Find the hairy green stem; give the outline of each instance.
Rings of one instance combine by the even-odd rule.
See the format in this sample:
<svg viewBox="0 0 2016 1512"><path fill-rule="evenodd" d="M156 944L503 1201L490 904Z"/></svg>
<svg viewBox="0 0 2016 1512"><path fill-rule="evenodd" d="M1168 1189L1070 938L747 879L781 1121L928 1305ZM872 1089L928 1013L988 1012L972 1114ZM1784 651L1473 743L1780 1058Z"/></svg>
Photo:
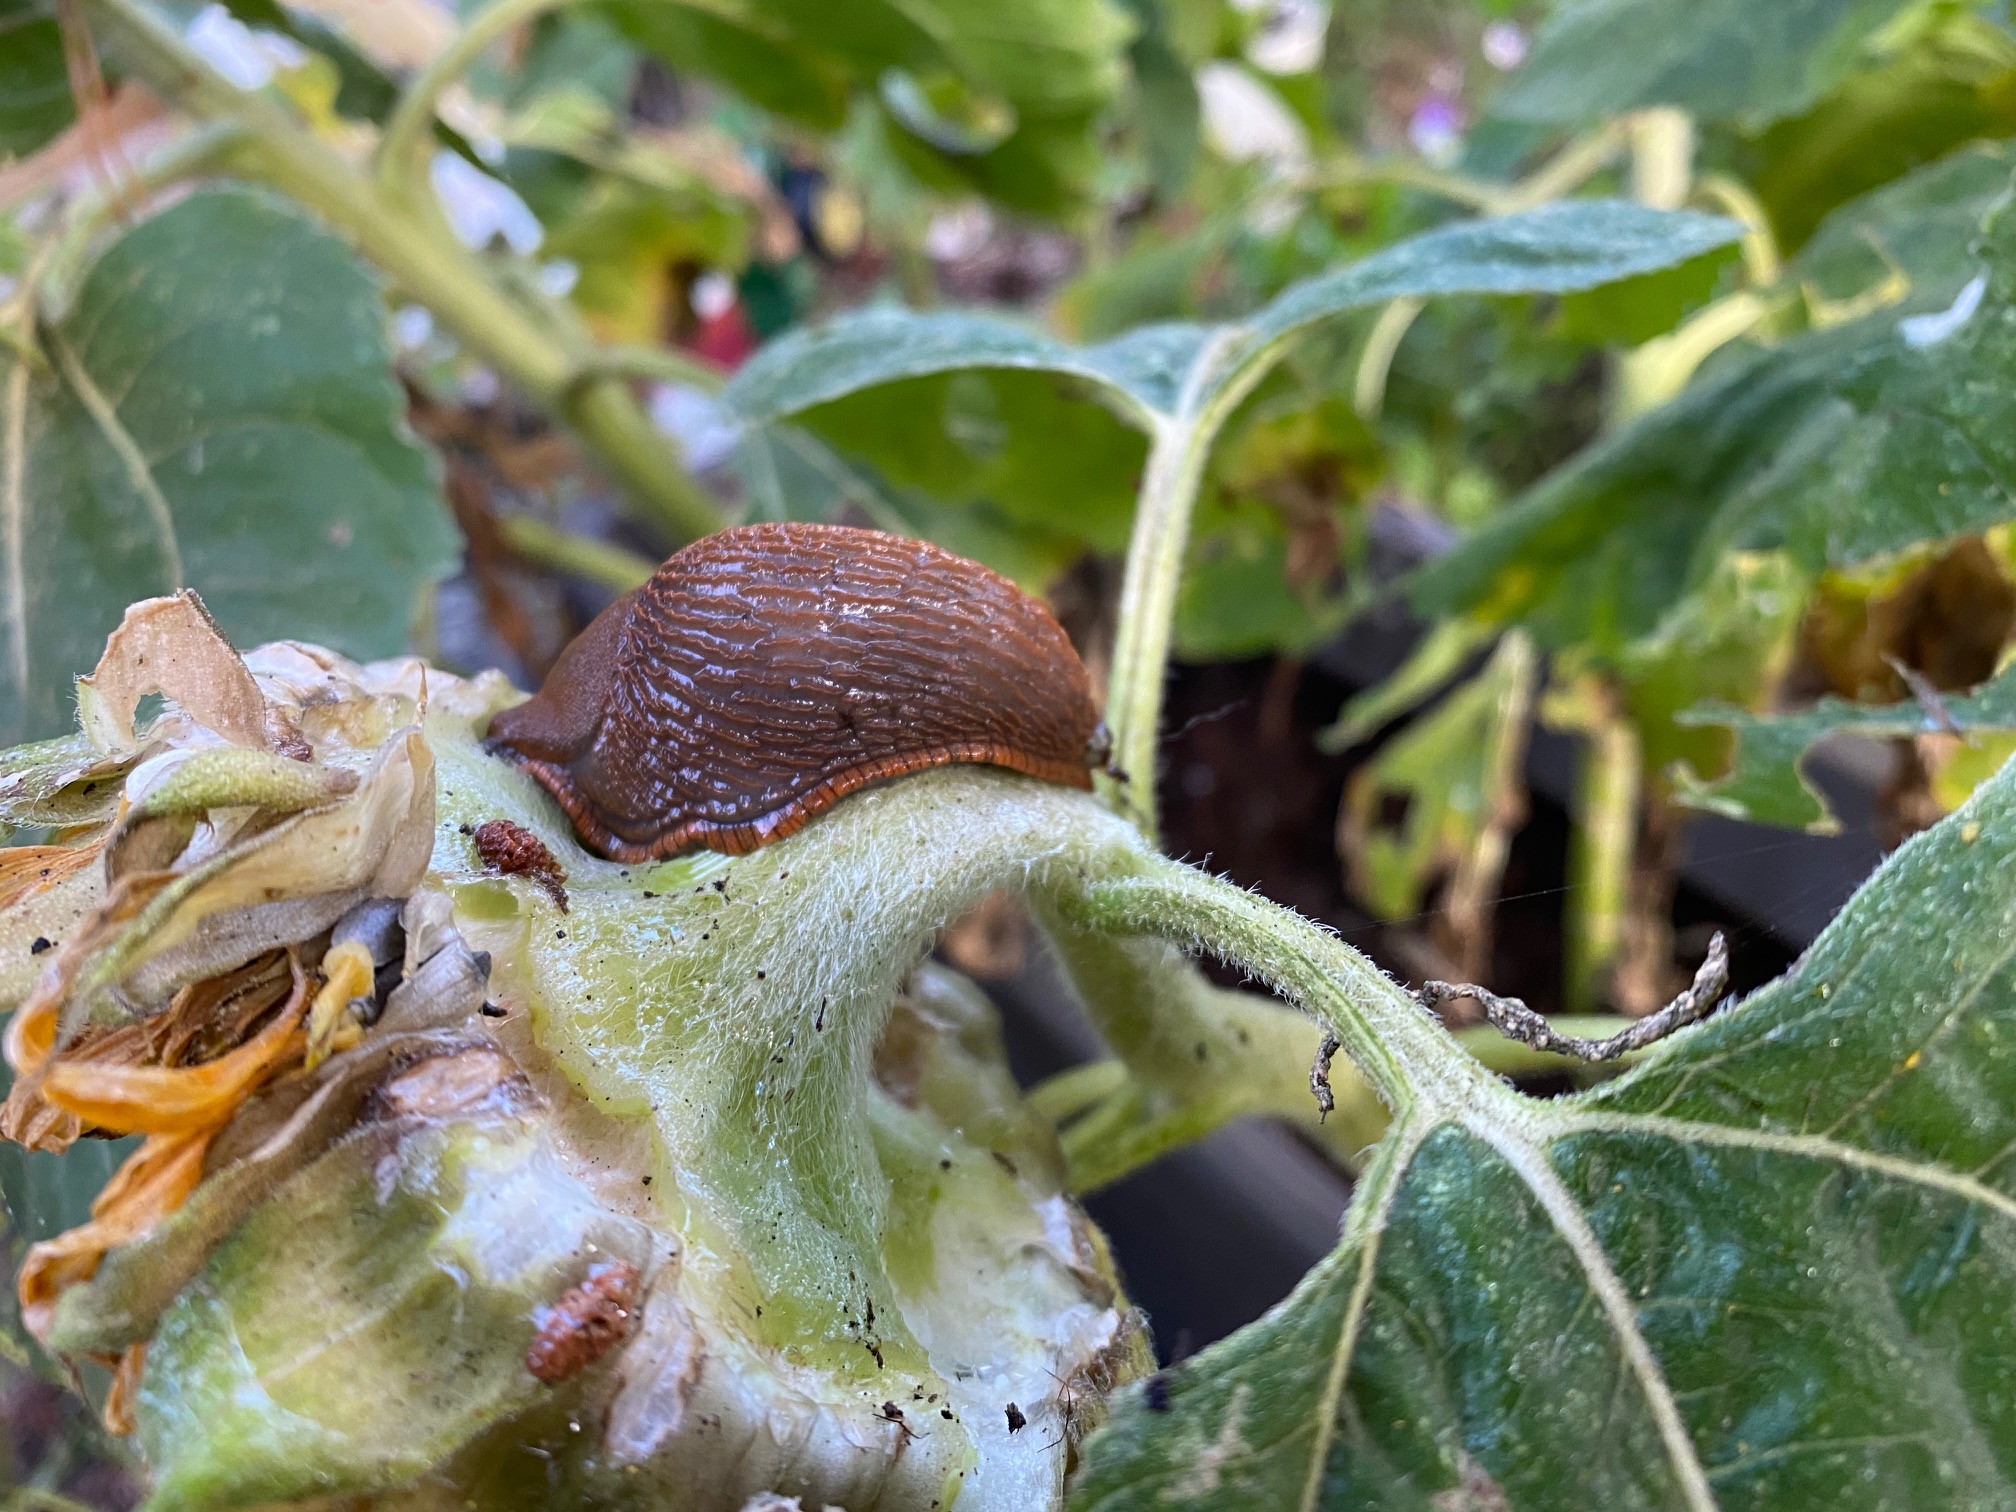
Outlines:
<svg viewBox="0 0 2016 1512"><path fill-rule="evenodd" d="M1587 742L1576 798L1577 829L1571 866L1564 997L1573 1011L1589 1012L1601 996L1623 945L1631 871L1636 852L1641 791L1642 752L1636 729L1616 707L1607 689L1595 686L1589 693L1590 718L1583 729Z"/></svg>
<svg viewBox="0 0 2016 1512"><path fill-rule="evenodd" d="M1310 189L1383 182L1423 190L1489 216L1503 215L1542 204L1570 193L1607 165L1625 144L1626 127L1612 122L1570 143L1527 178L1511 184L1496 183L1438 169L1414 159L1396 156L1377 160L1346 158L1326 164L1303 183Z"/></svg>
<svg viewBox="0 0 2016 1512"><path fill-rule="evenodd" d="M1341 155L1301 181L1305 189L1317 190L1383 183L1422 190L1474 210L1489 212L1499 206L1508 192L1506 186L1438 169L1417 159L1398 156L1370 159Z"/></svg>
<svg viewBox="0 0 2016 1512"><path fill-rule="evenodd" d="M1224 422L1288 349L1292 336L1259 343L1248 330L1236 326L1221 330L1195 360L1172 413L1155 419L1127 556L1106 713L1115 738L1115 765L1127 780L1106 782L1107 799L1153 839L1156 831L1155 774L1165 679L1192 515L1211 446ZM1465 181L1456 197L1496 217L1537 206L1572 192L1613 161L1626 142L1624 126L1612 123L1570 143L1528 178L1491 195ZM1385 347L1360 374L1357 397L1362 407L1374 387L1383 394L1385 370L1420 305L1417 300L1394 300L1375 329Z"/></svg>
<svg viewBox="0 0 2016 1512"><path fill-rule="evenodd" d="M1392 363L1401 343L1426 304L1421 298L1398 298L1387 304L1368 333L1354 379L1353 404L1358 414L1369 422L1376 422L1382 412L1386 386Z"/></svg>
<svg viewBox="0 0 2016 1512"><path fill-rule="evenodd" d="M1124 571L1106 717L1114 735L1114 763L1126 781L1108 783L1108 798L1153 841L1156 829L1155 778L1165 680L1192 514L1210 448L1226 418L1272 365L1286 345L1280 341L1256 348L1242 327L1220 331L1194 361L1173 414L1155 421Z"/></svg>
<svg viewBox="0 0 2016 1512"><path fill-rule="evenodd" d="M100 34L127 67L164 97L205 122L231 122L245 131L220 166L236 175L281 191L326 221L473 350L536 401L553 409L573 427L652 521L679 542L719 529L724 520L717 506L683 469L671 445L655 431L619 377L595 376L592 344L577 326L547 310L545 319L503 293L483 260L433 227L307 132L266 96L237 89L188 49L179 36L133 0L92 0Z"/></svg>
<svg viewBox="0 0 2016 1512"><path fill-rule="evenodd" d="M1323 1029L1315 1020L1284 1005L1208 984L1184 955L1158 940L1125 939L1078 928L1053 915L1045 924L1089 1016L1109 1043L1125 1047L1126 1059L1094 1062L1059 1074L1031 1091L1031 1104L1059 1127L1070 1187L1080 1195L1101 1189L1161 1156L1242 1117L1277 1117L1322 1147L1341 1165L1353 1169L1388 1126L1388 1111L1372 1086L1340 1058L1329 1072L1335 1107L1327 1118L1320 1117L1309 1079ZM1576 1069L1576 1063L1505 1038L1489 1027L1461 1031L1455 1038L1481 1067L1499 1077ZM1589 1015L1556 1022L1563 1031L1600 1039L1628 1026L1628 1020Z"/></svg>
<svg viewBox="0 0 2016 1512"><path fill-rule="evenodd" d="M1331 1029L1347 1055L1381 1100L1398 1114L1422 1100L1459 1108L1488 1093L1495 1079L1466 1057L1452 1055L1448 1033L1375 964L1331 933L1281 907L1182 863L1153 855L1136 875L1089 882L1057 899L1058 913L1077 930L1157 938L1214 956L1248 970ZM1155 1076L1168 1060L1153 1043L1131 1063Z"/></svg>
<svg viewBox="0 0 2016 1512"><path fill-rule="evenodd" d="M726 384L726 374L704 360L672 347L658 348L626 345L599 348L584 364L584 378L604 376L645 379L681 385L709 394L718 393Z"/></svg>

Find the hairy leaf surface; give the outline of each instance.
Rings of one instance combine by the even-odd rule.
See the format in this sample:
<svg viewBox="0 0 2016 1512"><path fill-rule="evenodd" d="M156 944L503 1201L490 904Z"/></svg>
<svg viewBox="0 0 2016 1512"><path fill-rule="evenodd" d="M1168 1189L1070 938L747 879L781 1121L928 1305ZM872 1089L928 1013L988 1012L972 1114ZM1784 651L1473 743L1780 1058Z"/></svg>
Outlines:
<svg viewBox="0 0 2016 1512"><path fill-rule="evenodd" d="M2008 943L2016 911L2016 770L2004 770L1957 813L1890 859L1791 973L1737 1007L1669 1042L1625 1078L1590 1093L1543 1104L1507 1092L1457 1101L1423 1081L1363 1178L1340 1248L1273 1314L1130 1397L1088 1449L1073 1508L1588 1509L1976 1508L2008 1504L2016 1492L2016 1401L2005 1388L2016 1280L2016 972Z"/></svg>
<svg viewBox="0 0 2016 1512"><path fill-rule="evenodd" d="M876 310L843 317L775 341L742 369L727 393L728 403L750 422L783 418L862 389L928 374L975 368L1043 369L1086 381L1123 417L1144 428L1185 406L1194 410L1263 367L1293 335L1328 318L1396 298L1457 294L1558 293L1587 288L1683 262L1736 239L1735 224L1714 217L1647 210L1627 202L1594 200L1558 203L1501 219L1463 222L1404 241L1358 262L1293 285L1245 322L1212 328L1178 324L1145 327L1108 343L1079 349L1006 319L984 315Z"/></svg>

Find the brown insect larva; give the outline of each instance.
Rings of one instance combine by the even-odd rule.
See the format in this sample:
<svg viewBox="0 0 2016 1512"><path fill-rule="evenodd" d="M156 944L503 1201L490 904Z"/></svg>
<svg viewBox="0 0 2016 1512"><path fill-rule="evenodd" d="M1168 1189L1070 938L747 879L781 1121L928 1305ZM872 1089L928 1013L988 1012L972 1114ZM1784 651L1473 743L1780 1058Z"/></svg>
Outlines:
<svg viewBox="0 0 2016 1512"><path fill-rule="evenodd" d="M878 780L949 762L992 764L1083 789L1106 753L1087 672L1045 606L998 575L930 544L869 530L808 524L769 524L735 528L704 539L672 556L644 586L612 605L568 647L535 697L494 717L489 735L554 794L588 844L614 859L637 862L699 846L739 855L791 834L843 796Z"/></svg>
<svg viewBox="0 0 2016 1512"><path fill-rule="evenodd" d="M537 1321L537 1331L524 1359L528 1372L544 1384L555 1384L570 1378L593 1363L628 1334L638 1298L640 1276L636 1267L620 1260L592 1267L584 1281L564 1294L552 1308L543 1310Z"/></svg>
<svg viewBox="0 0 2016 1512"><path fill-rule="evenodd" d="M549 895L563 913L568 910L564 870L546 845L534 833L511 820L489 820L476 827L473 835L479 858L487 869L506 875L525 875Z"/></svg>

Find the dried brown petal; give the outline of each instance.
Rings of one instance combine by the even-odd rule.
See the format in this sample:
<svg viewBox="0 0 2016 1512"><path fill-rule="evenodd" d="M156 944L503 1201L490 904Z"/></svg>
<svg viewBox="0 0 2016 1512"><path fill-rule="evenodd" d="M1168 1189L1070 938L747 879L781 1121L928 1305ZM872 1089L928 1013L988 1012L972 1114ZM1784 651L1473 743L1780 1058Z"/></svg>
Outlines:
<svg viewBox="0 0 2016 1512"><path fill-rule="evenodd" d="M266 741L265 702L252 676L193 590L139 602L128 607L93 674L78 680L80 722L95 746L104 752L127 752L137 746L132 720L143 696L158 692L170 697L193 722L238 746L262 748Z"/></svg>

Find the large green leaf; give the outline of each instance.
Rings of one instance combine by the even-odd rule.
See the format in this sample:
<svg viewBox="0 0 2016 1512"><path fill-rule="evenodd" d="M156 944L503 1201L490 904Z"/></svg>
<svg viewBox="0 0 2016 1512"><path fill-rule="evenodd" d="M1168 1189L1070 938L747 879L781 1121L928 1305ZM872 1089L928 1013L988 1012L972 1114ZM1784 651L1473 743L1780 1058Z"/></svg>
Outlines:
<svg viewBox="0 0 2016 1512"><path fill-rule="evenodd" d="M1678 13L1668 0L1576 0L1563 6L1544 25L1524 66L1492 105L1497 114L1521 121L1581 123L1653 105L1674 105L1701 117L1769 120L1801 111L1856 67L1872 34L1913 0L1700 0Z"/></svg>
<svg viewBox="0 0 2016 1512"><path fill-rule="evenodd" d="M1621 200L1566 201L1500 219L1464 221L1401 242L1357 262L1293 285L1244 322L1211 328L1177 324L1147 327L1102 345L1077 349L1010 320L989 315L871 310L791 333L767 347L744 367L727 391L727 402L746 420L779 419L865 388L929 374L976 368L1042 369L1085 381L1124 417L1146 429L1183 407L1200 412L1226 393L1244 390L1297 334L1329 318L1398 298L1459 294L1565 293L1681 263L1734 240L1739 230L1727 220L1687 213L1653 211Z"/></svg>
<svg viewBox="0 0 2016 1512"><path fill-rule="evenodd" d="M1083 548L1074 535L1019 525L983 499L951 504L896 485L869 463L842 455L818 436L793 424L752 429L738 451L737 464L748 492L750 519L866 524L898 534L927 539L990 567L1035 592L1043 591Z"/></svg>
<svg viewBox="0 0 2016 1512"><path fill-rule="evenodd" d="M65 128L73 118L73 106L62 54L62 43L52 0L0 0L0 164L15 155L27 155Z"/></svg>
<svg viewBox="0 0 2016 1512"><path fill-rule="evenodd" d="M2016 152L2008 143L1973 143L1841 207L1824 221L1788 268L1788 277L1828 302L1891 297L1906 311L1946 307L1980 268L1975 243L1985 216L2009 189Z"/></svg>
<svg viewBox="0 0 2016 1512"><path fill-rule="evenodd" d="M70 721L70 678L91 668L128 602L187 586L197 589L227 632L244 644L282 637L315 639L358 657L402 650L424 586L451 567L457 539L438 495L431 461L404 426L377 282L336 238L261 194L228 190L194 195L120 237L88 272L70 310L41 332L46 368L0 356L0 745L58 732Z"/></svg>
<svg viewBox="0 0 2016 1512"><path fill-rule="evenodd" d="M1781 249L1798 249L1829 211L1901 177L1970 142L2016 134L2016 49L2001 26L1961 8L1925 7L1906 19L1915 23L1938 18L1940 23L1916 32L1908 45L1889 51L1872 67L1855 72L1809 109L1782 119L1741 145L1736 162L1767 212Z"/></svg>
<svg viewBox="0 0 2016 1512"><path fill-rule="evenodd" d="M1458 293L1513 294L1578 290L1687 260L1733 239L1734 223L1698 215L1662 213L1619 201L1561 203L1516 216L1453 224L1290 287L1244 322L1212 327L1180 322L1145 326L1106 343L1074 348L1031 326L986 313L868 310L791 332L757 353L727 388L725 402L753 429L796 418L840 449L925 496L962 508L984 503L1029 536L1109 551L1123 543L1140 475L1139 448L1122 423L1202 458L1219 427L1303 332L1334 316L1399 298ZM1270 538L1208 553L1200 567L1251 608L1231 618L1186 613L1189 643L1213 651L1309 638L1294 631L1318 622L1309 603L1281 601L1281 542Z"/></svg>
<svg viewBox="0 0 2016 1512"><path fill-rule="evenodd" d="M1415 604L1431 614L1480 605L1498 617L1524 617L1553 642L1592 641L1607 650L1651 629L1666 606L1703 584L1730 550L1783 548L1805 570L1851 567L2016 516L2016 402L2005 379L2016 350L2016 217L1996 211L1977 250L1976 272L1942 312L1903 316L1891 307L1852 323L1731 356L1681 396L1584 453L1411 581Z"/></svg>
<svg viewBox="0 0 2016 1512"><path fill-rule="evenodd" d="M1267 1318L1124 1398L1113 1422L1090 1442L1071 1504L1084 1512L1158 1508L1453 1509L1758 1509L1982 1509L2016 1501L2016 1399L2007 1388L2016 1279L2016 972L2007 940L2016 909L2016 770L2005 770L1951 818L1898 851L1786 978L1665 1045L1619 1082L1577 1097L1541 1103L1495 1087L1451 1093L1423 1074L1360 1184L1340 1248Z"/></svg>
<svg viewBox="0 0 2016 1512"><path fill-rule="evenodd" d="M627 37L682 70L710 75L771 111L829 130L841 126L851 100L880 111L899 156L923 179L980 193L1036 213L1057 213L1087 192L1097 171L1096 121L1124 82L1124 55L1133 30L1122 9L1106 0L1044 0L1004 7L989 0L853 0L840 6L813 0L777 0L760 7L666 5L644 0L609 0L605 12Z"/></svg>

